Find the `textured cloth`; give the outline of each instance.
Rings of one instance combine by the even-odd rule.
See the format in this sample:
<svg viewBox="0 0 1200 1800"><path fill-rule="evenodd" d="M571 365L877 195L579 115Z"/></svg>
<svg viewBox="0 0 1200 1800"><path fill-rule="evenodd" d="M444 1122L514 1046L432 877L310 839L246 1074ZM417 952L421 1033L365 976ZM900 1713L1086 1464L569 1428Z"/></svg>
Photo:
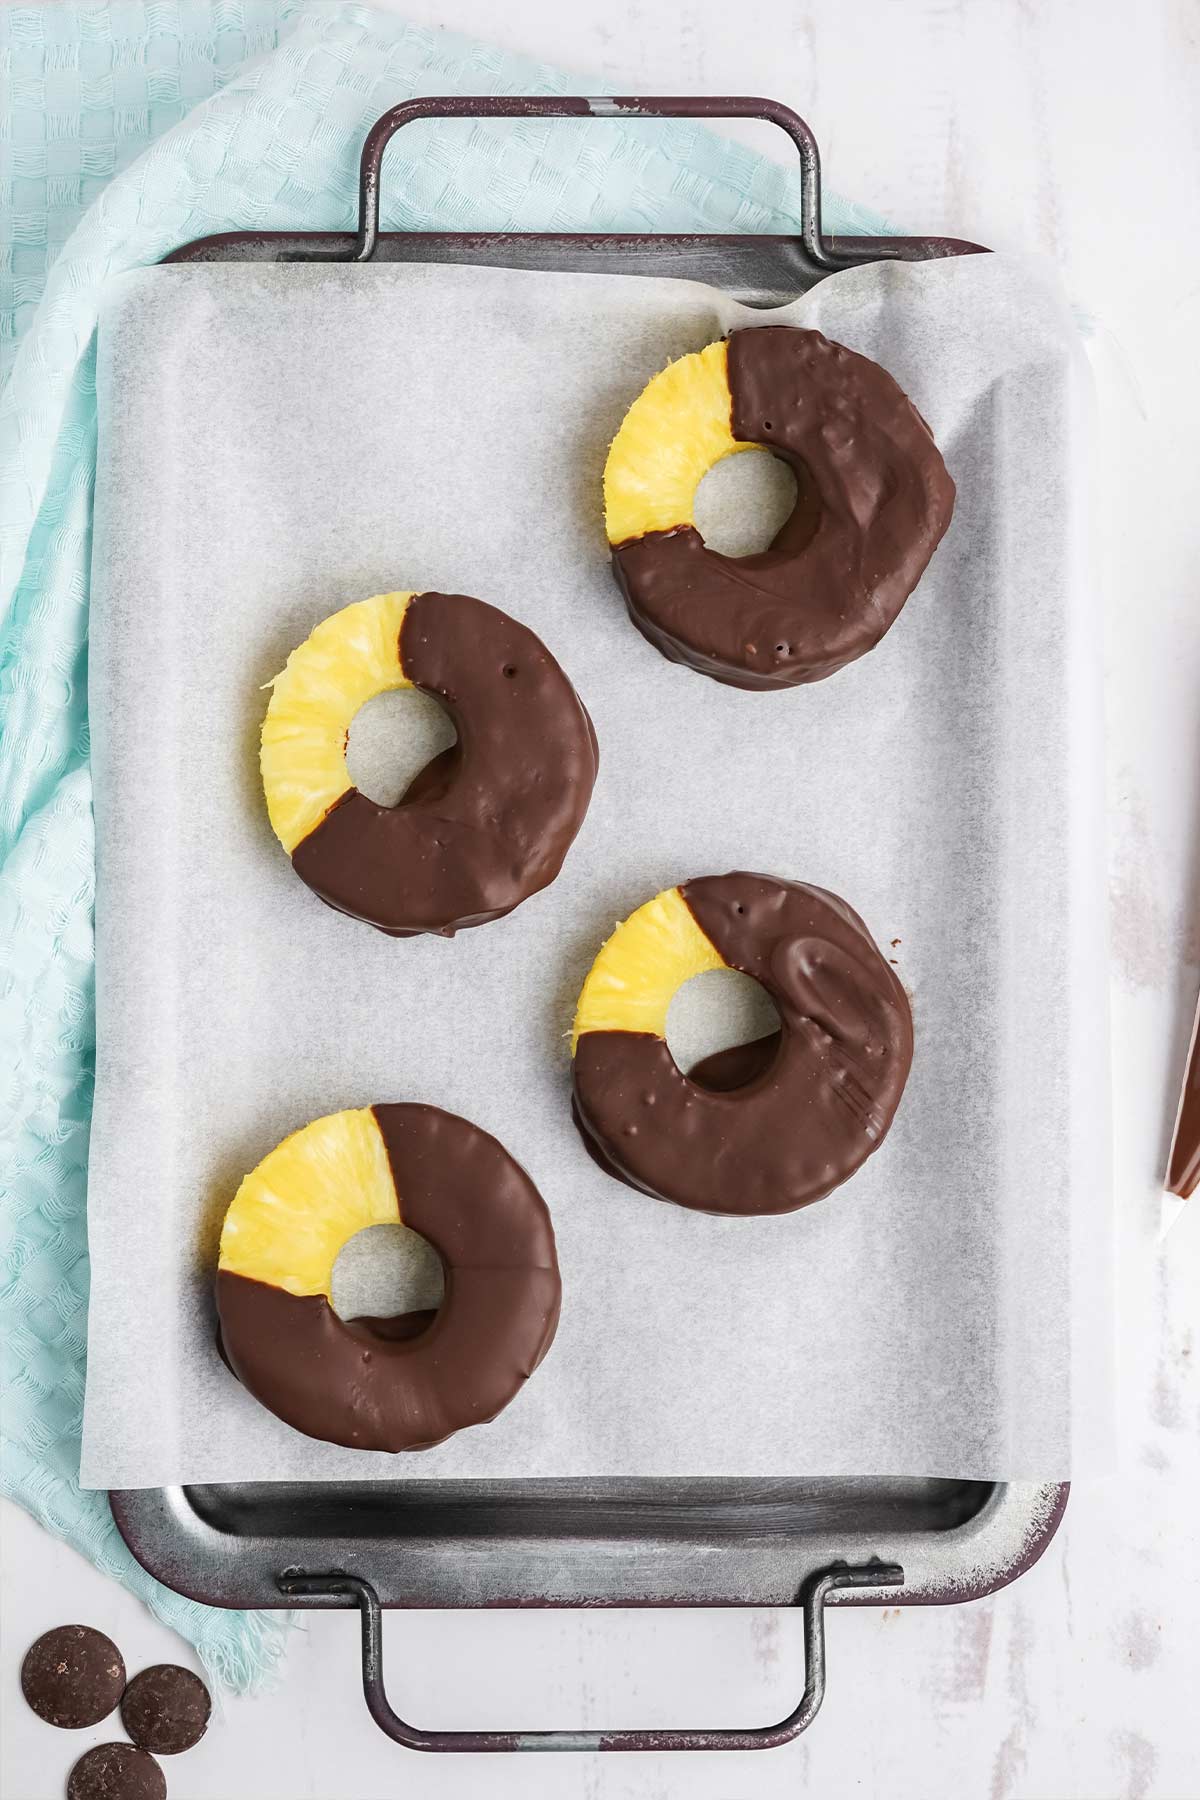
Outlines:
<svg viewBox="0 0 1200 1800"><path fill-rule="evenodd" d="M125 1583L192 1642L218 1681L252 1687L280 1652L287 1626L277 1615L213 1611L165 1591L134 1563L114 1530L105 1495L78 1488L88 1280L85 1186L93 1050L92 963L93 838L88 761L86 651L92 485L95 465L94 329L104 280L211 231L353 226L357 159L365 129L388 107L411 95L580 92L595 86L530 60L404 23L363 6L273 4L270 0L115 0L111 6L0 9L0 204L4 208L0 341L13 364L0 404L0 1136L4 1205L0 1284L5 1320L3 1486L37 1517ZM799 217L799 176L693 124L526 121L503 127L466 121L405 127L385 162L383 217L390 228L784 231ZM880 230L877 220L830 201L825 222L832 231Z"/></svg>

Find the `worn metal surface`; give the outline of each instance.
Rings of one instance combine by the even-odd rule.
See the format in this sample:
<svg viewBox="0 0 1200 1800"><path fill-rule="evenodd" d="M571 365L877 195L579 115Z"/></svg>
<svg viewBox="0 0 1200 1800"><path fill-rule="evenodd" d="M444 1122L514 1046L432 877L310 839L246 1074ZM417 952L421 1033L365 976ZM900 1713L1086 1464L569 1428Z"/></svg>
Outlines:
<svg viewBox="0 0 1200 1800"><path fill-rule="evenodd" d="M379 118L366 137L360 159L359 198L359 227L352 261L370 261L378 241L382 156L390 140L405 124L428 118L585 118L604 119L721 118L758 119L775 125L789 136L800 159L802 180L800 240L811 265L827 272L839 266L822 236L820 162L816 139L806 122L783 104L763 98L697 96L693 97L565 97L492 96L414 99L397 105Z"/></svg>
<svg viewBox="0 0 1200 1800"><path fill-rule="evenodd" d="M369 1581L386 1607L653 1606L792 1605L808 1580L835 1563L895 1562L905 1568L904 1586L889 1596L867 1590L853 1598L866 1603L942 1603L977 1597L1009 1582L1040 1555L1056 1528L1066 1501L1066 1486L885 1478L866 1480L697 1480L422 1481L346 1484L260 1483L131 1490L112 1494L113 1515L136 1557L170 1587L211 1604L244 1607L281 1607L277 1580L286 1569L352 1575Z"/></svg>
<svg viewBox="0 0 1200 1800"><path fill-rule="evenodd" d="M167 262L414 261L666 276L700 280L726 289L748 304L778 305L803 292L828 273L883 259L914 261L982 251L980 245L942 237L826 237L822 231L820 158L815 138L805 121L782 104L763 98L671 97L506 97L423 98L403 103L382 116L367 136L359 164L359 226L356 233L228 233L197 240L172 253ZM397 130L419 119L495 118L708 118L758 119L776 125L791 138L802 164L801 230L795 236L742 236L691 234L441 233L386 233L379 230L381 170L384 149Z"/></svg>
<svg viewBox="0 0 1200 1800"><path fill-rule="evenodd" d="M110 1495L114 1517L134 1556L169 1587L211 1604L246 1607L360 1607L364 1694L375 1722L400 1745L427 1751L768 1749L788 1742L810 1725L823 1699L825 1604L938 1604L976 1598L1015 1579L1042 1554L1062 1519L1067 1487L942 1480L881 1480L424 1482L345 1485L266 1483L125 1491ZM397 1716L383 1684L381 1607L785 1605L804 1612L806 1682L798 1707L775 1725L734 1730L474 1732L424 1731Z"/></svg>
<svg viewBox="0 0 1200 1800"><path fill-rule="evenodd" d="M863 1566L830 1568L808 1582L798 1600L804 1616L805 1687L798 1705L778 1723L756 1728L682 1728L668 1729L487 1731L422 1729L399 1717L388 1699L384 1683L381 1606L371 1583L351 1576L310 1576L291 1570L279 1581L283 1593L291 1600L333 1596L360 1606L364 1696L371 1715L383 1731L402 1747L428 1752L669 1752L775 1748L794 1739L812 1723L824 1699L826 1672L824 1610L827 1599L837 1590L891 1588L903 1582L902 1568L877 1562Z"/></svg>

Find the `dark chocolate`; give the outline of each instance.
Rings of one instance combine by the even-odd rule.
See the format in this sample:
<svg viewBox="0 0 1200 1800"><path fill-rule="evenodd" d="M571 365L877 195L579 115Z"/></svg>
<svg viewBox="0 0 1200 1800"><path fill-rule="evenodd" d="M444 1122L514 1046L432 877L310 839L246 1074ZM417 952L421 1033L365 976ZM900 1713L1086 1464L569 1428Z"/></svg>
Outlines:
<svg viewBox="0 0 1200 1800"><path fill-rule="evenodd" d="M125 1686L126 1672L121 1654L112 1640L98 1630L75 1623L52 1629L39 1637L26 1653L21 1667L21 1684L25 1699L38 1716L52 1725L72 1729L91 1727L109 1715L117 1705Z"/></svg>
<svg viewBox="0 0 1200 1800"><path fill-rule="evenodd" d="M789 1212L824 1197L849 1177L882 1142L892 1122L912 1063L912 1019L906 994L858 916L844 902L823 890L762 875L737 873L687 882L680 890L696 921L726 963L761 982L779 1011L782 1033L704 1060L689 1079L677 1066L663 1038L621 1030L584 1032L578 1040L572 1075L578 1118L623 1179L651 1195L709 1213L754 1215Z"/></svg>
<svg viewBox="0 0 1200 1800"><path fill-rule="evenodd" d="M329 905L395 936L431 933L446 936L499 918L554 880L586 813L597 771L596 741L590 720L571 683L548 650L529 629L490 605L467 596L423 592L409 601L400 630L401 666L415 685L447 707L459 741L420 772L397 807L381 806L352 788L292 851L296 873Z"/></svg>
<svg viewBox="0 0 1200 1800"><path fill-rule="evenodd" d="M72 1768L67 1782L67 1800L166 1800L167 1786L163 1772L153 1757L143 1750L122 1742L113 1742L96 1746L85 1753Z"/></svg>
<svg viewBox="0 0 1200 1800"><path fill-rule="evenodd" d="M444 1265L445 1295L431 1322L411 1335L417 1315L402 1315L401 1322L340 1319L323 1295L300 1297L244 1276L218 1271L217 1298L224 1349L234 1373L264 1405L300 1432L351 1448L396 1451L429 1448L458 1430L493 1419L509 1403L549 1350L559 1316L561 1289L550 1214L528 1175L492 1136L462 1118L425 1105L397 1104L374 1107L396 1188L401 1220L431 1243Z"/></svg>
<svg viewBox="0 0 1200 1800"><path fill-rule="evenodd" d="M193 1747L205 1733L211 1713L211 1698L204 1682L193 1672L179 1665L153 1665L139 1672L128 1685L121 1701L121 1717L125 1730L136 1746L159 1755L180 1753Z"/></svg>
<svg viewBox="0 0 1200 1800"><path fill-rule="evenodd" d="M689 1080L713 1091L727 1092L744 1085L769 1066L777 1054L783 1036L779 1031L756 1040L731 1046L709 1054L686 1071ZM571 1106L572 1120L588 1155L605 1173L629 1186L636 1186L609 1157L583 1121L576 1097L572 1093Z"/></svg>
<svg viewBox="0 0 1200 1800"><path fill-rule="evenodd" d="M874 647L894 622L950 523L956 490L927 425L891 376L878 364L814 332L788 325L738 329L727 341L732 431L737 440L764 445L793 467L799 488L796 506L767 551L734 559L709 548L692 525L648 534L613 547L614 571L635 624L665 656L735 687L758 689L786 687L824 679Z"/></svg>
<svg viewBox="0 0 1200 1800"><path fill-rule="evenodd" d="M1184 1199L1190 1198L1200 1183L1200 1012L1198 1010L1171 1151L1166 1190Z"/></svg>
<svg viewBox="0 0 1200 1800"><path fill-rule="evenodd" d="M744 1086L772 1065L782 1042L782 1032L776 1031L758 1039L730 1046L707 1056L692 1066L687 1072L690 1080L703 1088L719 1092L728 1092Z"/></svg>

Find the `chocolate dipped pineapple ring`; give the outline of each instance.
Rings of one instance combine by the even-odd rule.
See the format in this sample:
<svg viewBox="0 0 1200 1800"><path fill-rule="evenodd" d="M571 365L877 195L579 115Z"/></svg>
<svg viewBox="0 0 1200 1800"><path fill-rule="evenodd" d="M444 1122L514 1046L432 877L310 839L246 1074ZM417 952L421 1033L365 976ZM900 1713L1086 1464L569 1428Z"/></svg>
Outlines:
<svg viewBox="0 0 1200 1800"><path fill-rule="evenodd" d="M609 451L604 480L606 523L615 573L634 623L665 656L730 684L755 690L822 680L871 649L894 623L950 522L956 490L926 423L890 375L876 363L812 331L790 326L750 327L673 363L654 378L631 406ZM699 481L722 457L755 448L771 450L794 469L799 489L795 507L767 551L735 559L709 549L694 525L693 500Z"/></svg>
<svg viewBox="0 0 1200 1800"><path fill-rule="evenodd" d="M573 1091L577 1120L609 1171L653 1196L708 1213L753 1215L789 1212L822 1198L850 1176L883 1141L901 1099L913 1054L912 1016L904 990L857 915L840 899L818 888L755 873L695 879L657 895L619 925L594 962L580 995L573 1036ZM677 988L698 972L734 968L762 983L782 1019L778 1036L708 1059L688 1076L677 1066L665 1040L668 1008Z"/></svg>
<svg viewBox="0 0 1200 1800"><path fill-rule="evenodd" d="M595 738L585 709L555 658L530 630L499 610L472 597L434 593L388 593L350 605L319 624L275 680L262 732L261 771L271 824L302 880L327 904L396 937L427 932L446 935L496 919L554 880L587 810L598 764ZM423 768L395 807L376 804L352 786L344 760L349 726L359 708L377 693L414 686L442 701L458 730L458 743Z"/></svg>
<svg viewBox="0 0 1200 1800"><path fill-rule="evenodd" d="M348 1447L398 1452L430 1447L456 1431L495 1418L538 1366L556 1333L561 1293L553 1230L547 1208L527 1174L494 1138L463 1118L423 1104L387 1104L321 1117L284 1140L244 1179L225 1217L216 1286L222 1349L232 1371L263 1405L301 1433ZM344 1321L331 1308L332 1267L345 1243L366 1226L400 1221L431 1243L444 1265L444 1298L436 1312Z"/></svg>

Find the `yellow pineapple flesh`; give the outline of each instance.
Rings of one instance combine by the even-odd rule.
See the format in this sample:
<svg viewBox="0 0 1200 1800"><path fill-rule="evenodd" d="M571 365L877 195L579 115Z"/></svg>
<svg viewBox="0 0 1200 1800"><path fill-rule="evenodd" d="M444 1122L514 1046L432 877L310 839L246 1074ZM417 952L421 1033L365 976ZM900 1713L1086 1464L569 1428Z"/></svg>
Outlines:
<svg viewBox="0 0 1200 1800"><path fill-rule="evenodd" d="M355 713L376 694L413 685L402 669L399 647L400 629L411 592L393 592L353 603L323 621L288 659L285 669L271 682L272 693L262 731L260 764L270 823L289 855L352 786L345 763L346 738Z"/></svg>
<svg viewBox="0 0 1200 1800"><path fill-rule="evenodd" d="M584 983L573 1024L572 1055L582 1034L591 1031L623 1031L652 1034L665 1039L668 1008L677 989L695 975L727 966L696 921L677 886L646 902L615 929L600 951Z"/></svg>
<svg viewBox="0 0 1200 1800"><path fill-rule="evenodd" d="M225 1218L220 1241L219 1269L265 1283L299 1296L331 1295L330 1282L334 1264L343 1246L364 1227L400 1221L399 1205L381 1133L370 1108L347 1110L313 1121L284 1140L243 1180Z"/></svg>
<svg viewBox="0 0 1200 1800"><path fill-rule="evenodd" d="M727 369L727 347L723 340L673 362L652 379L630 407L611 446L604 474L606 527L609 544L620 544L652 532L694 525L694 496L701 479L723 457L762 446L734 439L730 423L731 401Z"/></svg>

